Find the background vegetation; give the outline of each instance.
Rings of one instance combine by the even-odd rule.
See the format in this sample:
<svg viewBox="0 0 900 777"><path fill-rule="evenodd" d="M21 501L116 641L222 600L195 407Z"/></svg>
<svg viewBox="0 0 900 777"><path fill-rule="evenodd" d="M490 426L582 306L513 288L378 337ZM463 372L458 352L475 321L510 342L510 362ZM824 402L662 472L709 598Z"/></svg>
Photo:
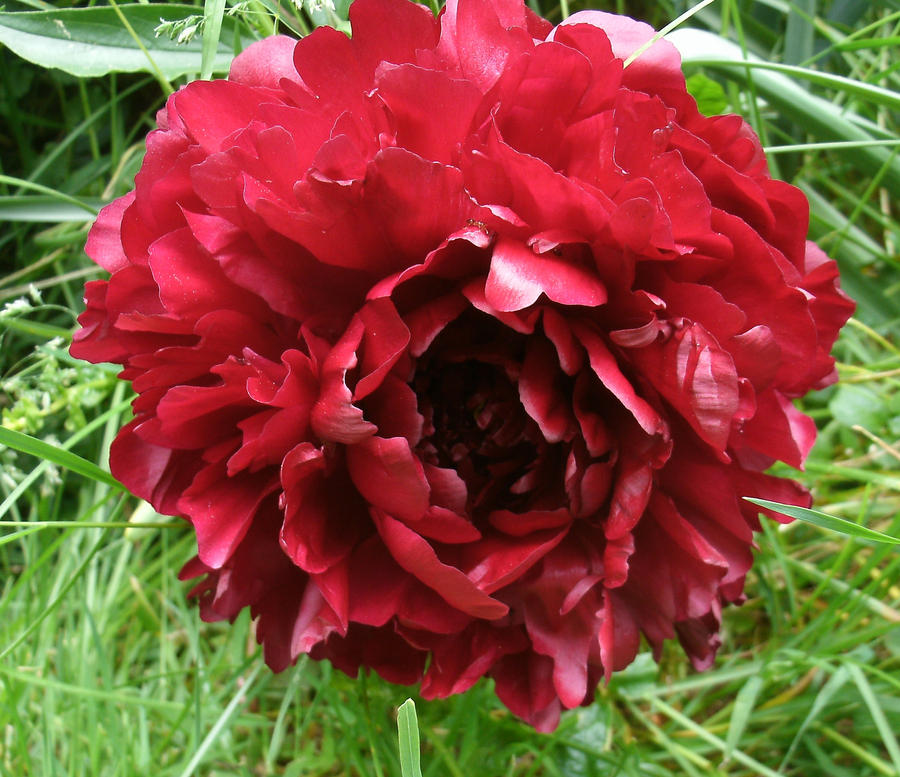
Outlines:
<svg viewBox="0 0 900 777"><path fill-rule="evenodd" d="M413 692L366 676L357 681L306 659L277 677L262 666L246 612L232 626L202 624L175 575L195 549L191 530L124 495L102 472L109 443L129 412L127 387L115 381L115 367L77 363L66 354L85 280L102 276L81 251L93 208L128 190L142 157L142 141L167 93L190 78L222 71L234 50L278 28L300 35L321 22L343 23L347 7L300 7L280 0L208 0L191 8L170 4L89 3L101 16L80 48L59 37L57 17L74 3L8 2L0 21L0 162L0 407L0 620L0 773L13 776L249 775L400 775L395 710ZM759 775L900 776L900 554L896 548L798 523L764 526L744 606L725 611L724 646L713 670L696 675L675 646L656 665L647 654L598 690L595 705L566 714L554 735L538 735L501 708L487 682L448 702L418 702L424 776ZM841 265L845 287L860 306L836 348L842 381L804 403L822 431L802 479L813 490L819 510L900 536L900 351L898 343L900 149L896 124L900 113L900 4L895 0L717 0L705 4L685 25L717 34L695 38L686 68L704 109L748 116L769 149L773 172L803 188L813 205L813 236ZM660 28L689 9L685 2L529 0L552 21L589 5L644 18ZM742 51L776 67L734 65ZM161 16L170 22L154 37Z"/></svg>

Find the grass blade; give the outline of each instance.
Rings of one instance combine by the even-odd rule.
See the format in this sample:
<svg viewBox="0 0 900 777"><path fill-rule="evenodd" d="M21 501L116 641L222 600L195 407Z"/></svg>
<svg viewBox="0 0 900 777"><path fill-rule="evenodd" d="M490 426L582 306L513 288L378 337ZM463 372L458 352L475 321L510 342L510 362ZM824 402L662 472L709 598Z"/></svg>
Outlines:
<svg viewBox="0 0 900 777"><path fill-rule="evenodd" d="M827 140L870 141L876 138L850 119L853 115L834 103L810 93L795 82L793 78L800 78L894 110L900 108L900 95L889 89L874 86L849 78L822 73L811 69L778 64L745 58L739 46L714 34L695 29L678 29L666 38L681 51L684 63L723 71L738 81L750 81L762 96L809 133ZM886 147L847 148L844 153L848 161L872 175L876 175L891 157ZM900 161L893 159L884 175L884 185L889 188L900 187Z"/></svg>
<svg viewBox="0 0 900 777"><path fill-rule="evenodd" d="M415 705L412 699L407 699L398 709L398 731L401 771L402 777L422 777L420 762L420 749L418 725Z"/></svg>
<svg viewBox="0 0 900 777"><path fill-rule="evenodd" d="M743 685L736 695L734 707L732 711L728 732L726 736L726 746L723 763L730 761L732 754L741 740L763 685L763 678L759 675L754 675Z"/></svg>
<svg viewBox="0 0 900 777"><path fill-rule="evenodd" d="M250 689L253 685L264 664L258 661L256 666L223 711L215 723L194 753L188 764L182 772L180 777L191 777L197 773L196 769L202 762L207 752L229 722L236 711L238 706L244 702Z"/></svg>
<svg viewBox="0 0 900 777"><path fill-rule="evenodd" d="M9 195L0 197L0 221L37 222L53 223L68 222L83 222L93 220L96 213L105 203L98 199L80 200L78 204L62 201L57 197L42 195Z"/></svg>
<svg viewBox="0 0 900 777"><path fill-rule="evenodd" d="M861 539L891 544L900 545L900 539L892 536L816 510L778 503L756 498L744 497L745 500L764 508L769 509L825 529Z"/></svg>
<svg viewBox="0 0 900 777"><path fill-rule="evenodd" d="M847 668L850 675L860 692L867 706L897 773L900 774L900 747L882 708L874 692L863 671L858 665L848 663Z"/></svg>
<svg viewBox="0 0 900 777"><path fill-rule="evenodd" d="M93 463L71 452L25 434L8 429L0 427L0 444L19 451L51 462L72 471L119 490L123 488L113 476Z"/></svg>
<svg viewBox="0 0 900 777"><path fill-rule="evenodd" d="M816 0L794 0L790 7L786 24L784 57L786 62L795 65L806 61L811 58L814 52L814 26L813 21L816 15Z"/></svg>
<svg viewBox="0 0 900 777"><path fill-rule="evenodd" d="M204 22L202 38L201 67L201 79L207 80L211 78L215 64L215 59L220 39L225 8L225 0L204 0Z"/></svg>
<svg viewBox="0 0 900 777"><path fill-rule="evenodd" d="M828 705L832 698L848 680L849 676L846 666L841 666L828 680L817 694L809 711L793 738L783 759L778 768L779 772L783 773L801 739L811 725Z"/></svg>

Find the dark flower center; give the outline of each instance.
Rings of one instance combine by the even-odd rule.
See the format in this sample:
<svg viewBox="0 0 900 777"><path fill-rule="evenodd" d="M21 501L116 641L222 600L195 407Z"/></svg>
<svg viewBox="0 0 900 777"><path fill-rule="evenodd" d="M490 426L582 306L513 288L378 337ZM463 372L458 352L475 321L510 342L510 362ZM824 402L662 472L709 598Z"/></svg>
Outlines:
<svg viewBox="0 0 900 777"><path fill-rule="evenodd" d="M477 329L461 324L452 325L438 338L418 365L412 386L418 398L418 408L425 420L423 437L416 450L422 460L435 466L455 470L467 486L469 515L478 520L494 509L528 510L539 492L547 492L551 480L559 482L565 461L564 445L548 445L534 420L525 412L520 400L517 381L523 343L520 335L494 327L479 318ZM460 337L465 327L473 338ZM548 468L557 474L546 478Z"/></svg>

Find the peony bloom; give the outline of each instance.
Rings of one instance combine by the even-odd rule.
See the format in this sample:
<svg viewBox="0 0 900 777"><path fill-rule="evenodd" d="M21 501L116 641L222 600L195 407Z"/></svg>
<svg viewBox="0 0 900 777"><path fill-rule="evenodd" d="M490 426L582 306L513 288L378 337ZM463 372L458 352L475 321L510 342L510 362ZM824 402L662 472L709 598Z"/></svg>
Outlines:
<svg viewBox="0 0 900 777"><path fill-rule="evenodd" d="M112 276L86 286L87 307L71 350L78 358L119 363L139 396L110 453L112 472L162 513L185 516L197 532L198 556L185 567L206 620L231 619L250 606L268 664L277 672L305 653L354 674L362 665L397 683L421 683L426 699L459 693L487 675L510 710L543 731L555 727L561 710L590 702L597 682L634 659L642 634L657 654L664 640L677 637L696 668L709 667L717 648L722 604L740 601L759 519L743 495L807 506L810 497L797 483L763 473L777 459L799 468L815 438L814 423L794 408L791 400L834 380L831 346L854 306L837 288L837 266L807 239L808 205L800 190L770 178L758 138L738 116L703 117L686 91L677 50L661 40L626 67L622 61L654 35L642 22L598 12L580 12L555 29L516 0L450 0L440 18L406 0L357 0L351 8L352 37L324 27L298 42L279 36L254 44L234 61L228 80L191 83L172 96L158 118L134 191L105 208L90 233L86 252Z"/></svg>

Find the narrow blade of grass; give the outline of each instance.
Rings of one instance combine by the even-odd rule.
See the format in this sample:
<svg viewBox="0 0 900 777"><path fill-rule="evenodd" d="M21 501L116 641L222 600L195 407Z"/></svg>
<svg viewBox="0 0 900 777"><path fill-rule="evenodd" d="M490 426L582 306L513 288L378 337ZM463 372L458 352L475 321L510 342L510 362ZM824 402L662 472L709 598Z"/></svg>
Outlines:
<svg viewBox="0 0 900 777"><path fill-rule="evenodd" d="M856 685L867 706L893 764L896 773L900 775L900 747L890 724L887 719L884 711L862 669L857 664L847 663L847 670Z"/></svg>
<svg viewBox="0 0 900 777"><path fill-rule="evenodd" d="M402 777L422 777L420 762L420 747L418 725L415 704L412 699L407 699L398 709L398 734L401 771Z"/></svg>
<svg viewBox="0 0 900 777"><path fill-rule="evenodd" d="M840 666L822 687L816 696L810 709L793 738L778 768L778 772L784 772L797 746L808 729L827 707L832 698L848 680L849 676L846 666Z"/></svg>
<svg viewBox="0 0 900 777"><path fill-rule="evenodd" d="M203 761L207 753L231 719L239 706L243 703L264 665L259 661L249 676L225 708L197 749L181 774L181 777L191 777L197 773L196 769Z"/></svg>
<svg viewBox="0 0 900 777"><path fill-rule="evenodd" d="M744 733L764 682L760 675L753 675L738 691L733 708L725 743L726 747L723 763L730 761L733 753Z"/></svg>
<svg viewBox="0 0 900 777"><path fill-rule="evenodd" d="M100 199L81 200L84 206L62 201L57 198L45 195L8 195L0 197L0 221L37 222L53 223L70 222L85 222L93 219L96 213L104 204Z"/></svg>
<svg viewBox="0 0 900 777"><path fill-rule="evenodd" d="M215 59L219 44L225 8L225 0L204 0L204 22L202 38L201 71L201 79L206 80L211 78L215 64Z"/></svg>
<svg viewBox="0 0 900 777"><path fill-rule="evenodd" d="M900 545L900 538L895 537L854 523L850 521L815 510L754 498L744 497L745 500L764 508L769 509L825 529L861 539L891 544Z"/></svg>
<svg viewBox="0 0 900 777"><path fill-rule="evenodd" d="M72 471L119 490L124 488L113 476L93 463L71 452L25 434L8 429L0 427L0 444L51 462Z"/></svg>

